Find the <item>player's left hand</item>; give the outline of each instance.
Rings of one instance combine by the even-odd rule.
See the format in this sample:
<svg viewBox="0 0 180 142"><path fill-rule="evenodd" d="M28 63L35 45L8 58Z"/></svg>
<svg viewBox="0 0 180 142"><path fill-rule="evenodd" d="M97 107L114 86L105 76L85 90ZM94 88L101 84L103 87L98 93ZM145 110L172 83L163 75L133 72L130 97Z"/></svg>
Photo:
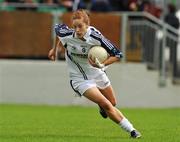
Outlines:
<svg viewBox="0 0 180 142"><path fill-rule="evenodd" d="M49 51L48 55L49 59L52 59L50 60L55 61L56 57L56 53L55 48L53 48Z"/></svg>

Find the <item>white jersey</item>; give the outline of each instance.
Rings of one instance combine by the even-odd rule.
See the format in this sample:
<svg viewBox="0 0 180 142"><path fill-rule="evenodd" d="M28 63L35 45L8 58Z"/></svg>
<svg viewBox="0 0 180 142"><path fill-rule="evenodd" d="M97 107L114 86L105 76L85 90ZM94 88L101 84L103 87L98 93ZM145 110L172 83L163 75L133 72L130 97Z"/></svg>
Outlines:
<svg viewBox="0 0 180 142"><path fill-rule="evenodd" d="M95 28L91 26L89 26L85 35L84 36L84 40L77 38L74 29L69 29L66 25L62 24L58 24L55 26L55 30L56 34L59 38L63 45L66 49L66 54L65 56L69 71L70 79L71 80L89 80L95 78L100 75L104 74L104 71L98 68L93 67L88 61L88 52L91 47L96 45L100 45L106 49L110 56L113 56L122 57L122 52L121 52Z"/></svg>

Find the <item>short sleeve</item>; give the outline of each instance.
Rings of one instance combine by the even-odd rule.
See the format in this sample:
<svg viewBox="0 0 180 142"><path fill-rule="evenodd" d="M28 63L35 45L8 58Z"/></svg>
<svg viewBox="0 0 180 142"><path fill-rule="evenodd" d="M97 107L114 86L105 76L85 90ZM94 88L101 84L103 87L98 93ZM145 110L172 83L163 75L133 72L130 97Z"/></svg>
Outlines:
<svg viewBox="0 0 180 142"><path fill-rule="evenodd" d="M90 36L100 42L100 45L106 49L110 56L115 56L119 58L122 58L123 56L122 52L113 44L112 43L111 41L106 38L98 31L94 28L95 29L92 29Z"/></svg>
<svg viewBox="0 0 180 142"><path fill-rule="evenodd" d="M72 29L68 28L68 26L64 24L56 24L54 28L56 35L60 40L64 46L66 42L66 41L68 37L68 36L72 35L74 31Z"/></svg>

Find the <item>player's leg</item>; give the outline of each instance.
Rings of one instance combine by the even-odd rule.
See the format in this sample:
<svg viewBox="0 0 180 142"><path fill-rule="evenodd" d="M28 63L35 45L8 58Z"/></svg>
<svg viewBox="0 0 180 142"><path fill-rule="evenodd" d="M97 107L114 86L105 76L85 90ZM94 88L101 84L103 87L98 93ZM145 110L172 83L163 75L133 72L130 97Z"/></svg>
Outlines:
<svg viewBox="0 0 180 142"><path fill-rule="evenodd" d="M99 113L100 113L102 117L106 119L108 116L105 110L100 106L99 107Z"/></svg>
<svg viewBox="0 0 180 142"><path fill-rule="evenodd" d="M123 115L118 109L113 106L109 100L102 95L98 88L94 87L92 88L91 88L85 91L85 93L83 95L90 100L94 102L104 109L108 115L110 119L117 123L118 124L125 130L131 134L131 137L135 138L139 138L141 135L133 126Z"/></svg>
<svg viewBox="0 0 180 142"><path fill-rule="evenodd" d="M115 108L107 98L105 98L96 86L96 82L95 84L94 80L78 81L73 81L71 80L70 82L71 86L75 92L76 92L81 96L83 95L90 100L94 102L103 108L106 112L111 120L112 120L118 124L124 129L127 131L132 133L133 135L132 137L136 138L141 135L137 135L136 131L133 127L131 123L125 118L119 110ZM134 132L135 130L135 134Z"/></svg>
<svg viewBox="0 0 180 142"><path fill-rule="evenodd" d="M113 106L117 105L116 104L116 100L114 91L111 85L109 85L109 86L103 89L100 89L101 93L110 101ZM121 119L121 123L120 121L122 128L124 128L126 131L126 126L127 124L125 123L129 123L131 122L127 122L129 121L124 117L122 121ZM139 137L142 135L136 130L131 130L133 131L129 131L131 132L131 136L137 138L135 137ZM122 114L121 111L120 113ZM131 125L133 124L129 124Z"/></svg>
<svg viewBox="0 0 180 142"><path fill-rule="evenodd" d="M84 96L90 100L97 104L104 109L107 113L110 119L111 119L115 122L118 123L122 120L124 116L117 111L111 103L111 102L104 97L101 93L97 87L93 87L89 89L84 92L83 96Z"/></svg>
<svg viewBox="0 0 180 142"><path fill-rule="evenodd" d="M111 85L107 87L104 89L100 89L99 87L100 92L110 101L113 106L117 105L116 104L116 99L114 95L113 89L110 88L112 88ZM108 116L103 108L99 106L99 111L101 115L103 118L107 118Z"/></svg>
<svg viewBox="0 0 180 142"><path fill-rule="evenodd" d="M113 106L117 105L116 104L116 99L114 95L114 92L111 86L110 80L108 78L105 73L102 75L97 77L96 79L96 83L98 87L98 88L103 95L110 101ZM108 117L105 111L102 107L99 106L100 109L99 110L100 113L103 118L107 118Z"/></svg>
<svg viewBox="0 0 180 142"><path fill-rule="evenodd" d="M116 106L116 102L117 103L114 91L111 85L107 86L107 87L103 89L99 89L102 94L110 101L113 106Z"/></svg>

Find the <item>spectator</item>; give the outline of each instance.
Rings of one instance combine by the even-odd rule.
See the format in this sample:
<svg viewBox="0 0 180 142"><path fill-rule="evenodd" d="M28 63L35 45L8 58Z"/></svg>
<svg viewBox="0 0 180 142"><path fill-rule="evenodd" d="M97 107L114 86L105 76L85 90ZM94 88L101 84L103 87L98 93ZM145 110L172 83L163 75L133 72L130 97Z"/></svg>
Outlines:
<svg viewBox="0 0 180 142"><path fill-rule="evenodd" d="M73 0L58 0L59 5L64 7L64 9L65 7L67 11L72 11L73 7Z"/></svg>
<svg viewBox="0 0 180 142"><path fill-rule="evenodd" d="M83 9L90 10L92 6L93 0L80 0L78 5L78 9Z"/></svg>
<svg viewBox="0 0 180 142"><path fill-rule="evenodd" d="M128 5L128 11L138 11L138 0L129 0Z"/></svg>
<svg viewBox="0 0 180 142"><path fill-rule="evenodd" d="M37 10L37 3L32 0L19 0L19 2L25 4L20 7L17 7L18 10L24 10L33 11Z"/></svg>
<svg viewBox="0 0 180 142"><path fill-rule="evenodd" d="M175 40L173 40L168 37L167 38L167 45L170 49L170 63L174 64L172 65L173 69L173 75L174 77L177 76L177 45L178 41L177 43L178 40L179 35L173 32L168 30L168 33L175 37L177 40L177 41ZM165 17L164 21L168 24L176 29L178 29L180 25L179 19L177 18L176 13L176 9L175 5L172 4L168 4L168 12L166 16Z"/></svg>
<svg viewBox="0 0 180 142"><path fill-rule="evenodd" d="M172 4L168 4L168 13L165 17L165 22L172 26L173 27L177 29L178 29L180 24L179 23L179 19L177 18L175 12L176 14L176 7Z"/></svg>
<svg viewBox="0 0 180 142"><path fill-rule="evenodd" d="M58 8L58 10L62 8L60 7L59 6L57 0L40 0L39 2L40 4L38 8L38 12L49 12L56 11Z"/></svg>
<svg viewBox="0 0 180 142"><path fill-rule="evenodd" d="M159 7L155 5L150 2L145 0L144 3L143 1L139 7L139 11L144 11L149 13L158 18L160 18L161 17L162 9Z"/></svg>
<svg viewBox="0 0 180 142"><path fill-rule="evenodd" d="M128 9L128 0L111 0L109 1L112 8L112 11L127 11Z"/></svg>
<svg viewBox="0 0 180 142"><path fill-rule="evenodd" d="M111 11L111 8L108 0L95 0L92 4L92 6L90 10L92 11L99 12L107 12Z"/></svg>
<svg viewBox="0 0 180 142"><path fill-rule="evenodd" d="M48 5L52 5L57 3L57 0L40 0L39 3L47 4Z"/></svg>

